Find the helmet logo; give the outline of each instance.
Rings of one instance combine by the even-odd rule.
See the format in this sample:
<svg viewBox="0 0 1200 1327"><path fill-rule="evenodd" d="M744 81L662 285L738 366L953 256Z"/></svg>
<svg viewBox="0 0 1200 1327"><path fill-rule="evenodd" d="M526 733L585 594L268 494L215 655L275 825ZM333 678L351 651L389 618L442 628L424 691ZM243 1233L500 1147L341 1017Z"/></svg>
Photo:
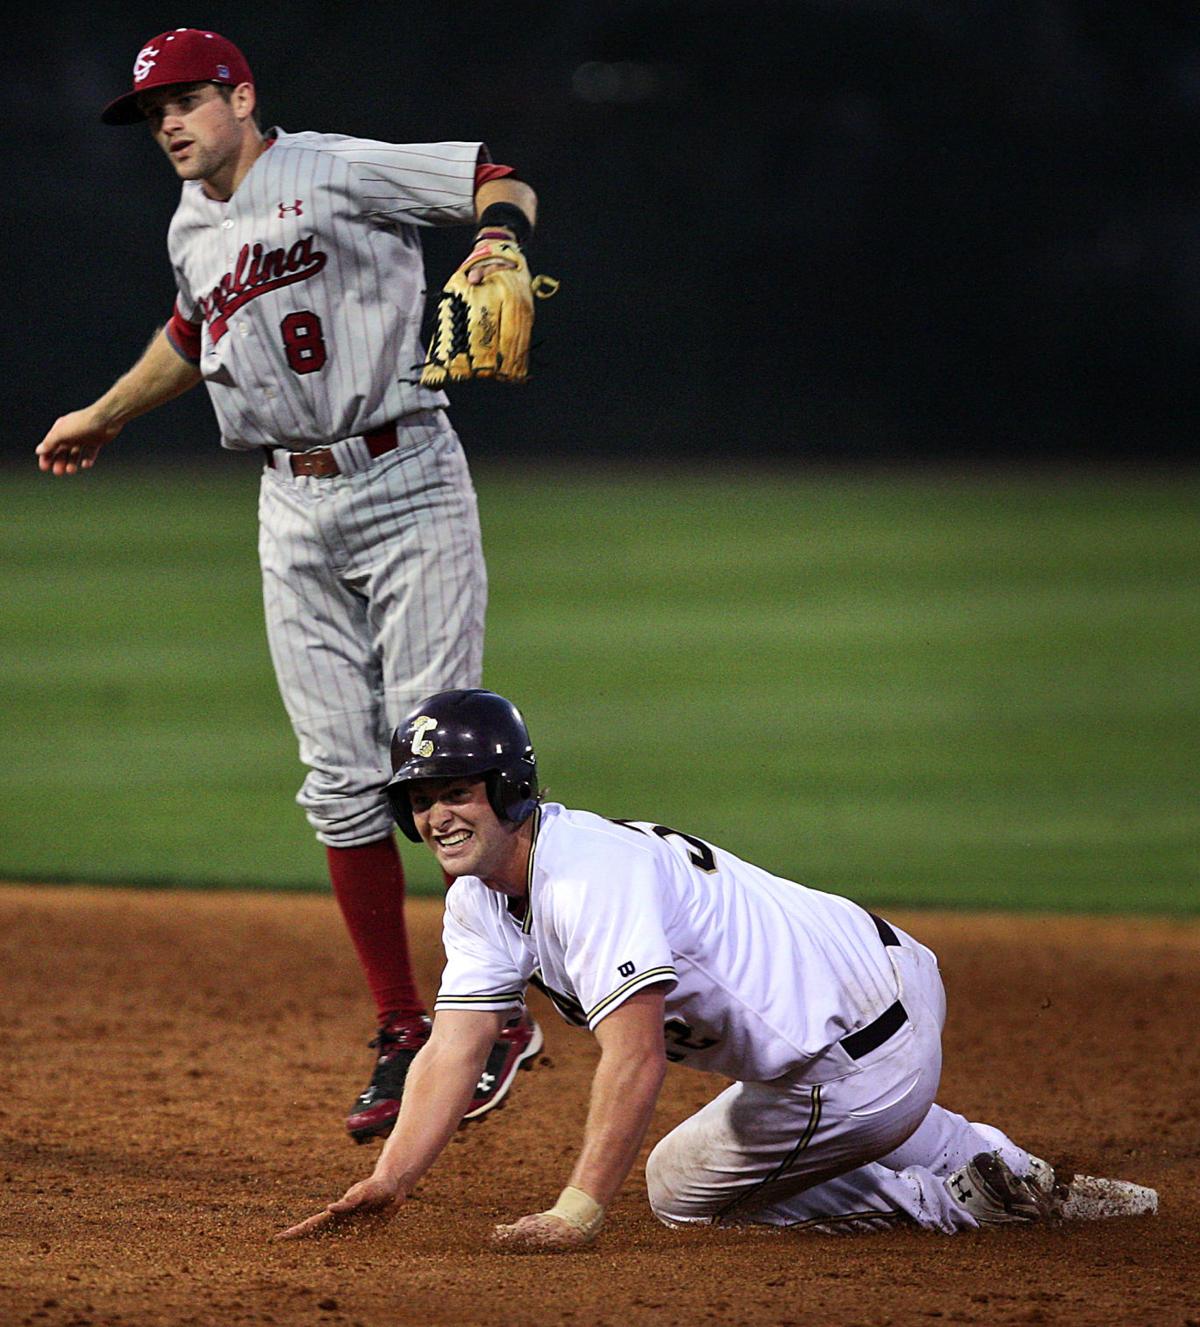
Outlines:
<svg viewBox="0 0 1200 1327"><path fill-rule="evenodd" d="M139 54L135 62L133 74L135 83L145 79L151 72L160 53L154 46L146 46Z"/></svg>
<svg viewBox="0 0 1200 1327"><path fill-rule="evenodd" d="M420 716L413 722L413 734L410 748L414 756L425 758L432 756L435 750L434 743L428 740L423 740L426 732L437 728L437 720L426 716Z"/></svg>

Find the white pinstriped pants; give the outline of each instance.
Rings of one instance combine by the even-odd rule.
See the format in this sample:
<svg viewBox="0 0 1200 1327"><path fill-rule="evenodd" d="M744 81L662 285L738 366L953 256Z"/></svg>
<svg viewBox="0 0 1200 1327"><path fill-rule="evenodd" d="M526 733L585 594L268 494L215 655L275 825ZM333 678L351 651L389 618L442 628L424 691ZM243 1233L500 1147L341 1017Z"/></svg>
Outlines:
<svg viewBox="0 0 1200 1327"><path fill-rule="evenodd" d="M336 443L333 449L346 473L328 477L298 477L269 468L262 475L259 506L259 549L268 640L280 691L308 771L297 798L322 843L349 848L385 837L395 826L382 790L390 776L389 743L394 728L421 698L440 689L480 685L487 586L475 493L458 436L441 410L416 415L397 449L373 460L359 439Z"/></svg>
<svg viewBox="0 0 1200 1327"><path fill-rule="evenodd" d="M908 1020L898 1033L857 1062L858 1072L818 1084L803 1082L803 1074L767 1082L736 1082L666 1136L652 1150L645 1169L651 1208L665 1225L760 1224L814 1228L831 1233L862 1232L905 1222L947 1233L976 1227L976 1220L952 1199L941 1181L978 1152L998 1149L1017 1173L1028 1173L1030 1156L992 1126L972 1124L933 1103L941 1072L941 1033L945 1015L945 995L934 954L895 927L901 946L889 949Z"/></svg>

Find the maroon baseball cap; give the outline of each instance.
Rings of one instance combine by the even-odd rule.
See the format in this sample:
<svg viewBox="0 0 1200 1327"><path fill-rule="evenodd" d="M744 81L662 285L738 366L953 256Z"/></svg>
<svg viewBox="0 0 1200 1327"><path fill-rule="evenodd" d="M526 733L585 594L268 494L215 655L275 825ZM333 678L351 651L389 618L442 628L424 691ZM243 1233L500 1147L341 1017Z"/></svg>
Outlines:
<svg viewBox="0 0 1200 1327"><path fill-rule="evenodd" d="M142 92L160 86L201 82L212 82L236 86L242 83L254 83L251 71L241 51L229 41L215 32L189 28L180 28L163 33L145 44L133 64L133 90L107 104L101 115L102 121L109 124L129 124L145 120L136 100Z"/></svg>

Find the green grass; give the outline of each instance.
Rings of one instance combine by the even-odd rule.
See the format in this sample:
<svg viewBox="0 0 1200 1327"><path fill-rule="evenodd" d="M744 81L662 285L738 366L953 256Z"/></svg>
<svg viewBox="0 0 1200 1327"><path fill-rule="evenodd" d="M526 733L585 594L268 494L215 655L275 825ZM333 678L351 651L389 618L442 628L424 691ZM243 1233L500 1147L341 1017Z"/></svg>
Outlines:
<svg viewBox="0 0 1200 1327"><path fill-rule="evenodd" d="M1196 475L815 475L793 472L476 471L492 585L485 681L523 706L551 797L613 815L655 819L715 840L783 874L876 903L1182 913L1199 911L1197 775L1199 607ZM254 469L227 458L171 480L113 467L73 481L7 473L0 648L5 697L0 728L0 878L323 887L323 859L292 797L302 775L267 657L257 585ZM436 888L435 872L416 848L408 856L418 887Z"/></svg>

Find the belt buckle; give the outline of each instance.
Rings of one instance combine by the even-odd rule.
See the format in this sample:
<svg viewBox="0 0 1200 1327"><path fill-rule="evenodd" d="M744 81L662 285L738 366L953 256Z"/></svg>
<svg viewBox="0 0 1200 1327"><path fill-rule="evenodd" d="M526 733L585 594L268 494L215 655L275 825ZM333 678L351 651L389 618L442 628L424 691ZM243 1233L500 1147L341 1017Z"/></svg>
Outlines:
<svg viewBox="0 0 1200 1327"><path fill-rule="evenodd" d="M329 477L339 474L339 467L331 449L323 448L308 452L292 453L290 463L293 474L299 476Z"/></svg>

